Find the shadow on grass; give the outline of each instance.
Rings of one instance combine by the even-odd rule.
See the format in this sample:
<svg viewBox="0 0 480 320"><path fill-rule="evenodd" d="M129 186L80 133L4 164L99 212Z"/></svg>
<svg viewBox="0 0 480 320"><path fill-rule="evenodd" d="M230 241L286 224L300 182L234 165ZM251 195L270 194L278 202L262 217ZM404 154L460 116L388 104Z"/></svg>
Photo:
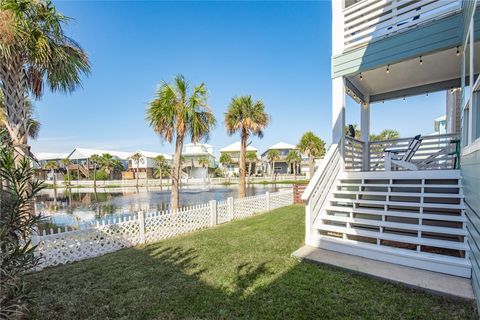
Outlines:
<svg viewBox="0 0 480 320"><path fill-rule="evenodd" d="M239 222L146 246L127 249L103 256L63 266L47 269L27 277L35 298L31 319L476 319L474 303L456 301L431 295L389 283L346 272L329 266L298 262L289 255L301 244L303 236L303 208L291 207L273 214L267 214Z"/></svg>

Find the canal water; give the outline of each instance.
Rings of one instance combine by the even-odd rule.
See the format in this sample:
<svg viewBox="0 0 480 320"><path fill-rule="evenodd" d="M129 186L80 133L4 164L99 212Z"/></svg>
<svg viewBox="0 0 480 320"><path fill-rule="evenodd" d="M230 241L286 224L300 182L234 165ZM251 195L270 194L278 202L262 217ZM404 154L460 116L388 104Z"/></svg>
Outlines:
<svg viewBox="0 0 480 320"><path fill-rule="evenodd" d="M126 188L122 189L99 189L93 193L93 189L84 191L74 189L70 190L60 189L56 190L50 189L43 190L37 195L35 206L36 212L42 214L45 218L42 228L54 228L67 226L76 228L93 224L97 221L129 216L141 210L146 212L159 211L168 209L170 200L170 191L162 191L158 189L134 188ZM203 204L211 200L223 201L230 197L237 198L238 192L237 187L228 187L221 186L209 188L197 188L181 189L180 194L180 206L187 206ZM286 188L286 186L264 185L252 185L247 188L247 196L262 194L268 191L273 192Z"/></svg>

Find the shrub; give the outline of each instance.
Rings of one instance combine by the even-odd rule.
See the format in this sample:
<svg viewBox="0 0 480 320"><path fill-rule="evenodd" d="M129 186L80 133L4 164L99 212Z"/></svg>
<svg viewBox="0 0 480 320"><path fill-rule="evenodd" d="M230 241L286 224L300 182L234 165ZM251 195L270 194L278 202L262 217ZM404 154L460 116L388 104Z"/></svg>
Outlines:
<svg viewBox="0 0 480 320"><path fill-rule="evenodd" d="M35 196L42 187L41 183L33 178L33 171L29 159L15 157L12 147L3 145L0 149L0 245L0 319L14 319L23 318L26 312L30 298L29 291L24 282L24 274L38 265L40 258L34 255L35 246L31 242L31 236L37 223L41 221L41 217L34 214L33 200Z"/></svg>

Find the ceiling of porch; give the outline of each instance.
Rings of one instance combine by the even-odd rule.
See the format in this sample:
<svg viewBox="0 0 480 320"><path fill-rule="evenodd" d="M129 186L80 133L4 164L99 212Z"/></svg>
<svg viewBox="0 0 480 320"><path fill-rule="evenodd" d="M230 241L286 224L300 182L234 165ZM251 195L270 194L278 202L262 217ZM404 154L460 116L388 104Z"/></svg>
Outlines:
<svg viewBox="0 0 480 320"><path fill-rule="evenodd" d="M457 48L453 48L443 51L434 53L421 57L422 62L420 62L420 57L385 66L371 70L347 78L358 90L352 89L351 95L361 96L360 97L368 95L371 102L396 98L428 92L438 91L460 86L461 68L461 55L457 57ZM477 74L480 70L480 59L476 59L475 68ZM480 42L476 42L476 50L480 50Z"/></svg>

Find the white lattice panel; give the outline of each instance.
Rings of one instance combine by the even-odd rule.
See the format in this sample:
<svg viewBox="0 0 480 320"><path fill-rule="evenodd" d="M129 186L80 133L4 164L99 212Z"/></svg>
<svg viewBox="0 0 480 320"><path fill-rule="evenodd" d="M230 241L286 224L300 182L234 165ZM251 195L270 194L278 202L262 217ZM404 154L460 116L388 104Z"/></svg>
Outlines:
<svg viewBox="0 0 480 320"><path fill-rule="evenodd" d="M266 195L258 195L256 196L243 198L234 200L234 218L240 218L250 216L256 213L263 212L267 210L267 200Z"/></svg>
<svg viewBox="0 0 480 320"><path fill-rule="evenodd" d="M38 236L38 245L36 253L42 255L42 262L40 268L57 265L99 256L107 253L116 251L122 248L134 246L139 242L139 224L138 219L113 224L103 225L84 230L77 230L54 234Z"/></svg>
<svg viewBox="0 0 480 320"><path fill-rule="evenodd" d="M234 218L240 218L249 216L272 209L291 204L293 200L292 190L271 193L267 201L267 195L261 195L240 199L217 202L215 212L215 205L207 204L184 208L177 212L165 211L145 214L144 219L142 214L129 219L115 220L111 223L100 225L84 230L67 231L54 234L43 235L38 237L38 245L36 253L42 255L43 261L39 269L46 267L77 261L98 256L142 243L149 243L172 237L211 226L216 223L218 224L227 222Z"/></svg>
<svg viewBox="0 0 480 320"><path fill-rule="evenodd" d="M166 211L147 216L145 220L145 243L153 242L207 227L211 225L211 220L210 207L208 204L199 206L185 208L177 212L171 213L170 211Z"/></svg>
<svg viewBox="0 0 480 320"><path fill-rule="evenodd" d="M284 190L286 191L281 191L277 193L274 193L270 194L270 210L271 210L289 205L293 204L293 190Z"/></svg>
<svg viewBox="0 0 480 320"><path fill-rule="evenodd" d="M230 221L231 217L229 216L228 205L228 201L222 201L217 203L217 220L218 224L221 224Z"/></svg>

